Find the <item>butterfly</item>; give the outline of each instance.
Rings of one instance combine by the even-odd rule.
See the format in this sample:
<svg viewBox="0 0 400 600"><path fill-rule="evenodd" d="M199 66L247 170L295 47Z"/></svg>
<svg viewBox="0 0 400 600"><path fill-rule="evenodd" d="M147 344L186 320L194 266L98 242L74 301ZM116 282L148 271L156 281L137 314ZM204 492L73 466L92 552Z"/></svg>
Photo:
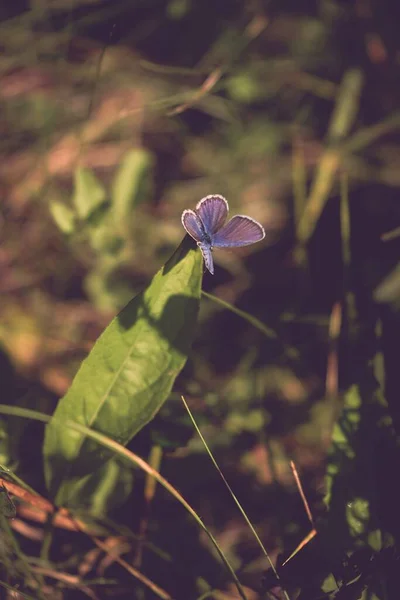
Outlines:
<svg viewBox="0 0 400 600"><path fill-rule="evenodd" d="M208 195L197 203L195 210L188 209L183 211L181 219L184 229L197 243L202 253L205 265L210 273L214 275L214 267L212 253L212 248L225 248L245 246L262 240L265 236L265 231L262 225L251 217L240 215L234 216L225 224L230 209L227 201L222 195Z"/></svg>

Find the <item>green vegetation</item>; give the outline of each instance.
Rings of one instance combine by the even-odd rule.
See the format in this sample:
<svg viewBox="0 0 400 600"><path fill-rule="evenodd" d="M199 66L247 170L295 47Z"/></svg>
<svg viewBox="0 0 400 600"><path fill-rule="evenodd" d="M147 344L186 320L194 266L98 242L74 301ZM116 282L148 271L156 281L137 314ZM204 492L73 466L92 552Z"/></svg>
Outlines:
<svg viewBox="0 0 400 600"><path fill-rule="evenodd" d="M2 4L0 11L0 104L1 110L0 295L0 598L170 600L230 599L255 600L398 600L400 524L398 362L400 333L399 86L400 53L394 2L293 1L187 0L34 0ZM215 275L204 272L201 254L182 228L181 213L212 192L226 196L232 214L247 214L264 224L266 241L240 249L214 251Z"/></svg>

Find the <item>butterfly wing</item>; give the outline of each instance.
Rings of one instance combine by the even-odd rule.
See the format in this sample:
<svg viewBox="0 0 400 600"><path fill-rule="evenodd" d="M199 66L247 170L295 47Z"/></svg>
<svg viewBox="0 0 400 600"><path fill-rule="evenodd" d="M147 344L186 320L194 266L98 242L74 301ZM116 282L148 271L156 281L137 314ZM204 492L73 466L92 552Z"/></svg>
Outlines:
<svg viewBox="0 0 400 600"><path fill-rule="evenodd" d="M203 224L197 213L190 209L183 211L181 219L183 226L186 231L197 243L202 253L205 265L211 274L214 274L213 260L211 250L211 246L209 242L207 242L207 237L205 233Z"/></svg>
<svg viewBox="0 0 400 600"><path fill-rule="evenodd" d="M210 245L207 243L198 242L198 246L199 246L202 253L205 265L208 270L211 274L214 274L214 270L213 259Z"/></svg>
<svg viewBox="0 0 400 600"><path fill-rule="evenodd" d="M205 232L210 236L211 236L222 228L227 218L229 209L228 203L224 197L220 195L209 195L199 201L196 207L196 212L203 224Z"/></svg>
<svg viewBox="0 0 400 600"><path fill-rule="evenodd" d="M221 248L226 247L237 247L249 245L262 240L265 236L265 231L262 225L255 220L249 217L241 215L235 215L228 223L212 236L212 246Z"/></svg>
<svg viewBox="0 0 400 600"><path fill-rule="evenodd" d="M183 211L181 219L184 228L189 235L197 242L202 242L205 238L205 234L203 225L201 220L195 211L188 209Z"/></svg>

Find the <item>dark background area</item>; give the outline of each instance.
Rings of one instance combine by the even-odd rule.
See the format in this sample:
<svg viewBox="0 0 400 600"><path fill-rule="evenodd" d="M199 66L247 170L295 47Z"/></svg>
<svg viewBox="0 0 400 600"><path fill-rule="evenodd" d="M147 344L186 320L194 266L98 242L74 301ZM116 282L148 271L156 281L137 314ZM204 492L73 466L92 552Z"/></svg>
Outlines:
<svg viewBox="0 0 400 600"><path fill-rule="evenodd" d="M215 536L244 585L248 599L284 597L279 585L267 571L268 563L212 465L180 401L183 393L208 444L274 561L289 557L314 526L318 534L279 571L291 599L350 598L389 600L398 598L399 474L400 205L399 98L400 49L398 31L400 8L394 0L321 1L58 0L41 2L3 2L0 8L0 353L1 402L50 414L69 387L77 368L113 315L149 282L183 238L180 214L211 192L225 195L233 214L247 214L263 223L267 233L265 242L235 251L215 251L215 275L204 274L203 289L258 319L274 332L270 337L238 315L203 296L196 337L188 361L162 411L128 446L148 461L153 448L161 449L161 472L195 508ZM239 597L229 576L213 555L208 542L181 507L160 488L148 503L144 497L145 477L138 471L121 479L96 517L107 530L106 540L122 542L121 556L176 599ZM0 544L0 577L5 597L35 597L35 580L42 575L43 597L66 599L95 598L160 598L115 562L105 563L88 536L56 527L49 553L44 553L46 523L33 521L21 499L10 495L17 508L17 518L3 522L4 542ZM0 416L0 462L5 480L7 467L46 499L42 461L43 425L23 419ZM106 213L114 205L114 180L127 155L133 156L131 217L111 226ZM75 220L76 172L83 166L107 192L90 218ZM314 519L310 524L289 463L295 462ZM93 499L89 497L85 512L94 515ZM6 586L22 593L12 596Z"/></svg>

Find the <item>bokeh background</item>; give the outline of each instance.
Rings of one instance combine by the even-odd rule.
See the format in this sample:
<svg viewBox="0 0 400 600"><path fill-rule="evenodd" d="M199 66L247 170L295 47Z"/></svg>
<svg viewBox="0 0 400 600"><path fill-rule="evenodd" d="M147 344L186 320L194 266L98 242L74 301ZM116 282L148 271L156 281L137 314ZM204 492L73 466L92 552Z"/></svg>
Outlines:
<svg viewBox="0 0 400 600"><path fill-rule="evenodd" d="M207 194L220 193L228 199L232 213L245 213L262 222L268 234L262 243L236 251L215 251L215 275L204 274L203 290L245 312L243 316L204 295L191 354L171 396L155 419L128 447L156 465L197 510L222 547L246 588L249 600L283 596L278 584L264 574L269 566L205 452L179 397L183 393L207 442L274 561L289 556L314 527L319 533L281 571L292 598L396 598L396 544L400 535L398 477L399 388L400 208L400 86L399 7L394 0L201 0L20 0L0 5L0 351L0 402L51 413L67 390L78 367L112 316L149 283L183 238L180 214ZM148 499L144 474L128 472L100 503L89 497L85 508L103 522L120 555L177 599L238 597L235 588L204 537L179 505L160 489ZM105 564L97 554L85 571L93 545L85 536L60 529L49 553L43 553L44 525L30 520L17 499L17 514L1 547L1 580L22 593L6 597L36 597L31 575L45 569L44 590L54 598L129 598L145 600L159 597L112 560ZM46 498L41 457L43 425L11 417L0 417L0 462ZM314 520L308 519L289 461L295 462ZM343 565L352 555L351 578Z"/></svg>

